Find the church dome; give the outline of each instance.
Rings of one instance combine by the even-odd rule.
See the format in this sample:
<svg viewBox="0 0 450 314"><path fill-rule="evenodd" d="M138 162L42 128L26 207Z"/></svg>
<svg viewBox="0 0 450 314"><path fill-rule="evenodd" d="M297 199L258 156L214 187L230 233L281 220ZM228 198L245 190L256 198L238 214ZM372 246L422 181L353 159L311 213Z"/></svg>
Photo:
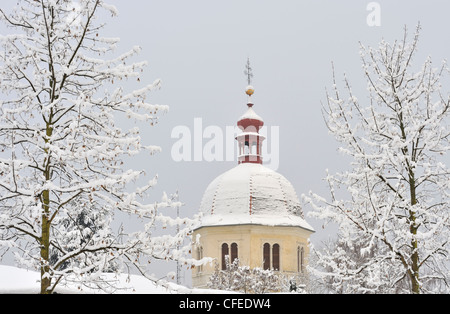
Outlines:
<svg viewBox="0 0 450 314"><path fill-rule="evenodd" d="M291 183L282 175L258 163L242 163L214 179L204 193L200 208L202 215L201 227L214 226L233 225L252 224L272 226L292 226L304 228L312 231L313 229L304 219L299 200Z"/></svg>

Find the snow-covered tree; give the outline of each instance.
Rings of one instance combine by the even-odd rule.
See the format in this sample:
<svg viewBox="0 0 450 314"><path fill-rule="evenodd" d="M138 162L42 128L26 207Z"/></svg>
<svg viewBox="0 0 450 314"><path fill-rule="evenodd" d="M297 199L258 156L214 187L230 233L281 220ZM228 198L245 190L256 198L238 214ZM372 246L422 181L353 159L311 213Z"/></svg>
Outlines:
<svg viewBox="0 0 450 314"><path fill-rule="evenodd" d="M215 289L231 291L235 291L239 290L240 284L238 280L240 270L239 261L238 259L234 259L234 261L230 263L230 257L225 255L225 260L226 266L224 270L220 270L218 262L215 265L215 272L211 276L208 283L208 288Z"/></svg>
<svg viewBox="0 0 450 314"><path fill-rule="evenodd" d="M251 268L248 266L241 266L238 258L231 262L229 256L225 256L226 268L220 271L218 263L216 263L215 271L209 279L208 287L212 289L231 291L236 291L244 293L249 293L262 294L277 291L283 291L283 287L281 286L283 277L279 272L272 270L265 270L261 268Z"/></svg>
<svg viewBox="0 0 450 314"><path fill-rule="evenodd" d="M15 8L9 12L0 9L0 19L13 31L0 37L0 249L13 251L21 265L41 270L41 293L51 293L56 286L70 280L107 289L109 283L102 280L101 273L133 264L146 276L152 280L145 268L152 259L179 260L187 264L189 247L182 245L194 220L180 218L172 219L159 213L159 208L180 206L179 202L164 194L161 201L148 203L149 189L156 184L156 176L136 189L131 187L145 173L122 168L124 159L144 151L151 155L160 151L158 146L144 146L137 127L125 131L116 122L119 117L133 119L139 123L153 125L157 122L159 114L167 112L169 107L147 103L148 93L160 86L159 79L150 85L141 85L139 76L148 62L130 62L141 50L138 46L121 55L115 56L113 51L120 39L102 37L100 33L105 25L99 18L102 11L113 16L117 15L117 9L101 0L20 0ZM143 231L128 232L124 227L115 233L110 226L117 211L134 215L144 222ZM153 236L152 229L158 223L183 226L175 236L167 235ZM135 82L138 89L126 92L123 82Z"/></svg>
<svg viewBox="0 0 450 314"><path fill-rule="evenodd" d="M361 46L360 54L364 73L368 83L368 97L356 97L348 79L344 78L346 97L341 93L334 78L333 92L324 107L324 116L328 129L341 145L340 151L352 159L350 170L333 175L327 174L326 179L331 195L328 199L313 193L303 198L313 206L311 216L339 225L339 243L329 250L312 250L318 257L317 274L332 281L341 292L383 292L387 293L404 292L416 293L450 291L448 265L449 258L450 174L448 167L450 144L450 97L441 89L448 71L446 63L435 68L429 56L419 68L414 67L413 62L418 46L420 25L413 38L409 41L406 29L403 39L392 44L382 41L377 49Z"/></svg>

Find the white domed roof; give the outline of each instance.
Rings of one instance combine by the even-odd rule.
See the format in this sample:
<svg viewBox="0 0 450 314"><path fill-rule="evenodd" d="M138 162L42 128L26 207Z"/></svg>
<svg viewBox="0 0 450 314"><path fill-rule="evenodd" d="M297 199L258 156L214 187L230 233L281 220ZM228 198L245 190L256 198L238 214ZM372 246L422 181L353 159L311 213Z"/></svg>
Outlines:
<svg viewBox="0 0 450 314"><path fill-rule="evenodd" d="M199 211L203 214L201 226L212 226L246 224L254 224L274 226L295 226L314 231L312 227L304 220L299 200L291 183L282 175L260 164L243 163L224 173L218 177L209 185L204 194Z"/></svg>
<svg viewBox="0 0 450 314"><path fill-rule="evenodd" d="M239 120L246 120L244 119L256 120L264 122L264 120L258 115L256 113L252 107L249 107L244 115L241 116Z"/></svg>

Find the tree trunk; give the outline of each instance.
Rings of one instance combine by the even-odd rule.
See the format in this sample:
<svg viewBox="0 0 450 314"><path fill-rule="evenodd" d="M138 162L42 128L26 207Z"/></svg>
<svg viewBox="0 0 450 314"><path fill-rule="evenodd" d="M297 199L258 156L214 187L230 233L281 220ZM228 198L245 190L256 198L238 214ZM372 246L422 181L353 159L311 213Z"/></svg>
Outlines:
<svg viewBox="0 0 450 314"><path fill-rule="evenodd" d="M409 211L409 219L411 238L411 269L407 271L409 275L411 282L411 292L414 294L420 294L419 271L419 256L418 252L417 229L416 215L415 210L411 209L417 204L416 191L416 183L415 179L414 166L408 160L408 156L414 163L414 147L411 151L411 157L409 154L408 147L402 148L402 152L405 157L406 166L408 173L409 180L410 198L410 202L411 208ZM403 121L403 114L401 111L402 106L400 101L397 97L400 112L398 115L400 126L401 134L404 141L408 140L407 139L405 128L405 125Z"/></svg>
<svg viewBox="0 0 450 314"><path fill-rule="evenodd" d="M42 223L41 248L41 290L40 294L47 294L51 293L49 290L51 283L49 259L50 251L50 230L51 226L50 215L50 190L47 189L42 192ZM51 178L50 155L48 149L45 149L47 157L44 170L45 182L48 182ZM53 130L52 126L47 122L46 133L46 137L45 142L48 143L51 136L52 136Z"/></svg>
<svg viewBox="0 0 450 314"><path fill-rule="evenodd" d="M415 211L410 210L410 231L412 236L411 245L412 249L411 262L411 270L410 275L412 286L412 294L420 294L419 271L419 265L418 242L416 237L417 235L417 228ZM412 170L410 170L409 179L411 199L411 207L417 204L416 194L415 179L414 174Z"/></svg>
<svg viewBox="0 0 450 314"><path fill-rule="evenodd" d="M51 283L51 280L49 276L50 266L49 268L50 232L50 228L51 224L49 220L49 190L43 191L43 202L42 225L41 248L41 294L48 294Z"/></svg>

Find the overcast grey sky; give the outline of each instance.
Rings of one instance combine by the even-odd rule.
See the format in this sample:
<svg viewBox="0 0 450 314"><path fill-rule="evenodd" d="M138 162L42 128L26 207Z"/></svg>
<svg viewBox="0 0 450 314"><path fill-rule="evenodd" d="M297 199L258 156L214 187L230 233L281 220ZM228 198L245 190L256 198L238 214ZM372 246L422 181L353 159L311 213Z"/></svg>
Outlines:
<svg viewBox="0 0 450 314"><path fill-rule="evenodd" d="M264 119L267 126L280 126L279 172L292 183L299 196L311 190L328 197L328 191L322 179L327 168L332 172L343 170L349 163L336 152L337 145L326 129L321 112L321 102L325 101L325 88L332 85L331 61L334 63L339 84L344 72L348 75L357 97L361 100L368 95L359 57L359 44L377 46L382 38L391 41L402 38L405 25L412 35L418 22L422 25L421 38L415 65L419 66L429 54L436 64L450 57L449 19L450 3L446 1L377 1L381 10L380 26L369 27L367 5L372 1L352 0L339 1L297 0L268 1L264 0L242 0L220 1L203 0L183 1L128 1L116 0L111 2L120 10L120 16L108 28L112 35L122 37L122 49L137 44L143 47L142 57L149 61L150 66L146 74L147 79L162 78L162 89L153 95L153 102L170 105L170 113L162 119L158 127L150 131L148 141L163 146L163 151L159 156L145 161L149 169L157 171L160 177L158 188L168 192L179 190L181 199L186 205L183 209L188 216L198 209L204 190L215 177L235 166L237 162L173 162L170 149L176 140L170 138L172 128L183 124L194 130L194 118L202 118L203 126L216 125L224 128L234 124L246 109L246 96L244 92L247 82L243 73L246 59L250 57L254 73L254 109ZM321 222L308 219L317 231L312 237L313 244L327 237L329 231L321 229Z"/></svg>
<svg viewBox="0 0 450 314"><path fill-rule="evenodd" d="M415 61L417 66L430 54L436 64L450 56L449 19L450 1L380 0L381 25L370 27L367 23L367 5L372 1L358 0L281 0L277 1L259 0L166 0L162 1L142 0L109 0L120 11L117 18L106 18L107 26L103 35L122 38L117 54L137 45L144 49L138 59L148 60L149 66L141 80L148 83L158 78L162 78L162 89L151 95L150 102L169 105L170 113L162 117L159 126L145 129L145 144L160 145L164 151L156 157L141 156L132 164L135 169L144 168L151 174L159 174L159 182L154 195L155 199L159 199L161 191L173 192L179 190L180 198L186 205L181 215L190 216L197 211L204 191L214 178L235 166L238 162L175 162L171 156L171 149L176 140L171 138L171 131L177 126L184 125L194 130L194 118L202 118L203 126L214 125L224 128L233 125L246 109L246 79L243 73L246 60L250 57L254 73L253 85L257 91L254 96L255 110L264 119L267 126L278 126L280 131L279 173L283 174L293 185L299 196L311 190L324 195L328 192L322 180L327 168L332 172L342 170L348 163L336 152L337 144L327 131L321 115L321 102L325 101L325 88L331 86L331 62L334 61L338 82L342 82L343 72L347 74L353 86L355 94L360 100L367 96L359 55L359 41L366 45L376 46L382 38L389 41L402 38L404 25L413 33L418 22L422 25L421 40ZM319 222L308 220L319 231L311 238L318 242L328 232L321 229ZM18 1L2 0L1 7L6 11ZM8 30L1 26L2 33Z"/></svg>
<svg viewBox="0 0 450 314"><path fill-rule="evenodd" d="M360 100L367 96L359 55L359 42L376 47L382 38L389 41L402 38L404 25L413 33L418 22L422 25L419 52L416 56L416 65L420 66L426 56L431 55L436 64L450 56L450 41L446 30L450 29L450 22L447 17L450 7L449 1L378 1L381 9L381 25L372 27L367 24L367 6L371 1L351 0L340 1L294 0L271 1L251 0L213 1L209 0L175 1L129 1L115 0L110 2L119 8L120 15L109 23L107 32L122 39L120 49L125 50L135 44L142 46L143 51L140 57L150 61L145 77L149 81L162 78L162 89L151 96L151 102L170 105L170 113L162 118L158 127L149 130L147 142L163 146L163 152L156 157L142 160L148 169L159 174L159 189L171 192L179 189L181 200L187 204L184 209L188 214L197 210L204 190L216 176L235 166L237 162L173 162L170 150L177 139L171 139L171 132L175 126L184 125L194 130L194 118L202 118L203 126L214 125L224 128L233 125L246 109L246 96L244 92L247 82L243 73L246 59L250 57L254 72L255 110L264 119L267 126L280 126L280 162L278 171L290 180L299 195L313 190L323 194L328 193L322 180L327 168L332 172L342 170L348 163L336 151L337 144L328 133L321 115L321 102L325 101L325 88L331 86L331 61L335 64L338 83L346 72L357 96ZM321 225L310 222L317 227Z"/></svg>

